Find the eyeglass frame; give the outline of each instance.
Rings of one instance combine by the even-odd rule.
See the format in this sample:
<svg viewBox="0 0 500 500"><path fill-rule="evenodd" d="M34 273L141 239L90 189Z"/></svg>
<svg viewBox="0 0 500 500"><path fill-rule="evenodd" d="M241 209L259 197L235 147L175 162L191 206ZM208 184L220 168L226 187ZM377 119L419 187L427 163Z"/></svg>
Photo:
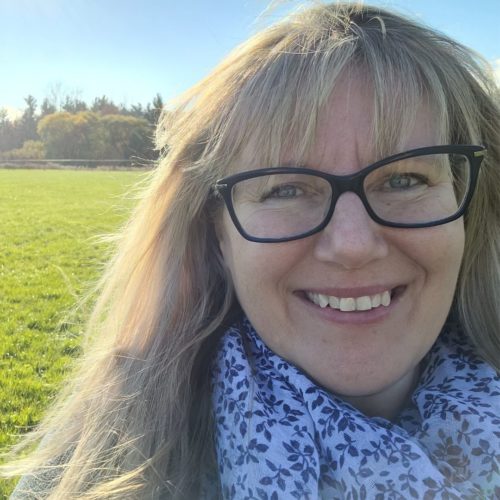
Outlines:
<svg viewBox="0 0 500 500"><path fill-rule="evenodd" d="M356 173L344 175L337 175L305 167L282 166L246 171L225 177L216 181L214 191L223 199L232 221L240 234L248 241L260 243L280 243L305 238L322 231L329 223L333 215L336 204L341 195L347 192L353 192L359 197L371 219L382 226L398 228L426 228L445 224L454 221L465 214L475 190L481 163L487 150L485 146L473 145L440 145L413 149L384 158L363 168ZM461 205L456 213L445 218L430 222L420 223L403 223L387 221L381 218L374 212L369 203L363 187L365 178L373 171L381 167L394 162L418 156L447 153L452 154L461 154L469 160L470 174L467 192ZM289 237L275 238L260 238L249 235L242 227L235 212L231 193L234 185L241 181L262 176L287 173L294 173L310 175L325 179L330 185L332 194L329 210L324 217L322 223L307 232Z"/></svg>

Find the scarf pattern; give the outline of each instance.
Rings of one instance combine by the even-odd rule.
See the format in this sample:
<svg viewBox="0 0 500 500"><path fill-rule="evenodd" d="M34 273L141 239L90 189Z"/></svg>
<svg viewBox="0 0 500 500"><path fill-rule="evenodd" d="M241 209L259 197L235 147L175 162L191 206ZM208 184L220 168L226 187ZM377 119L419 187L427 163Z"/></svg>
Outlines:
<svg viewBox="0 0 500 500"><path fill-rule="evenodd" d="M216 450L223 498L230 499L405 499L412 498L435 499L457 499L500 498L500 378L493 368L477 357L463 334L455 327L447 326L425 359L419 384L412 396L412 401L394 423L382 418L370 418L315 383L305 374L269 349L260 338L246 318L228 329L221 340L213 372L213 403L216 425Z"/></svg>

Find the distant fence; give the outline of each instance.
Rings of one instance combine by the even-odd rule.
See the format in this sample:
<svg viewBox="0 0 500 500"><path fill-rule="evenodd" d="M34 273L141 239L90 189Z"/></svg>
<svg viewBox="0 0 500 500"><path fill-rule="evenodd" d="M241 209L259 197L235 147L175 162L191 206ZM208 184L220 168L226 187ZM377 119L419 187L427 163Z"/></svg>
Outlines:
<svg viewBox="0 0 500 500"><path fill-rule="evenodd" d="M154 168L155 161L141 159L127 160L106 159L102 160L78 159L52 159L28 160L16 159L2 160L0 157L0 168L14 168L53 169L75 168L98 169L145 169Z"/></svg>

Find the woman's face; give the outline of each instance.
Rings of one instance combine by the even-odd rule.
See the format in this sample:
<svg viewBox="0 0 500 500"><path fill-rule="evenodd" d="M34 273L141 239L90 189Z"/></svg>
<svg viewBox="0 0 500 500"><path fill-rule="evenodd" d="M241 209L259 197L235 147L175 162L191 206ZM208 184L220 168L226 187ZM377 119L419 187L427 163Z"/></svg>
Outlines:
<svg viewBox="0 0 500 500"><path fill-rule="evenodd" d="M359 198L349 191L339 198L332 219L322 232L303 239L281 243L255 243L246 240L237 232L225 209L220 234L220 245L225 262L231 274L240 304L258 333L271 349L303 370L324 387L354 403L368 397L389 404L406 396L421 360L435 341L447 317L454 293L464 248L464 229L462 219L433 228L405 229L384 227L371 220ZM363 79L358 79L338 85L320 122L315 145L306 166L333 174L347 174L355 172L375 161L370 135L372 103L370 93L363 89ZM344 299L371 296L388 292L392 297L389 307L382 305L367 311L345 312L328 307L322 308L311 300L311 293ZM400 145L400 151L439 144L432 119L425 109L420 109L407 143Z"/></svg>

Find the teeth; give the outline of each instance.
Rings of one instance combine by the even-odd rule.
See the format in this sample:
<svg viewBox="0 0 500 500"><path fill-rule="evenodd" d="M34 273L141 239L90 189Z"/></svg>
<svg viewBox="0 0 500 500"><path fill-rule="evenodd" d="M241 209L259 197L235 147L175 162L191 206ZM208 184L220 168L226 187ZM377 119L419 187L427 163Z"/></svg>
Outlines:
<svg viewBox="0 0 500 500"><path fill-rule="evenodd" d="M337 297L333 296L329 296L329 305L331 308L340 309L340 301Z"/></svg>
<svg viewBox="0 0 500 500"><path fill-rule="evenodd" d="M370 310L372 307L371 298L367 296L361 296L363 297L356 298L356 310L361 311Z"/></svg>
<svg viewBox="0 0 500 500"><path fill-rule="evenodd" d="M340 301L340 309L341 311L345 311L347 312L356 310L356 300L353 298L341 298Z"/></svg>
<svg viewBox="0 0 500 500"><path fill-rule="evenodd" d="M318 303L322 309L329 305L329 300L327 296L321 294L317 294L318 296Z"/></svg>
<svg viewBox="0 0 500 500"><path fill-rule="evenodd" d="M371 304L372 308L379 307L381 304L381 296L380 294L376 294L370 297L371 300Z"/></svg>
<svg viewBox="0 0 500 500"><path fill-rule="evenodd" d="M382 306L388 307L391 302L391 296L389 291L384 291L383 293L353 298L349 297L345 298L341 298L312 292L307 292L307 297L314 303L322 308L328 307L345 312L360 311L367 311Z"/></svg>

